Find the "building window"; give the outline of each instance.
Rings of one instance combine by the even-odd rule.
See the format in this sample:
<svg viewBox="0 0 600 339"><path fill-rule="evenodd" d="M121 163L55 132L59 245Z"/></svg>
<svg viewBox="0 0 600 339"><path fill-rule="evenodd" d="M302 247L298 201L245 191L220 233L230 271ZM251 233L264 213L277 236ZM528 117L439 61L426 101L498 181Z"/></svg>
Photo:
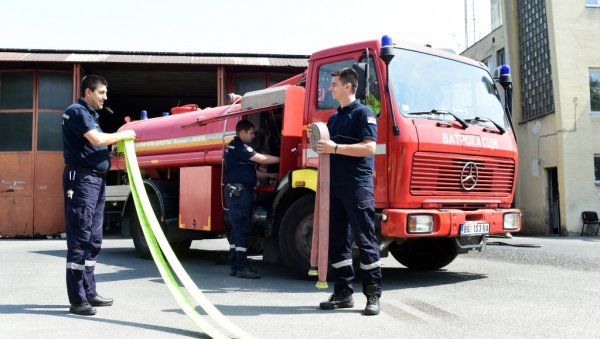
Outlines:
<svg viewBox="0 0 600 339"><path fill-rule="evenodd" d="M586 7L600 7L600 0L586 0Z"/></svg>
<svg viewBox="0 0 600 339"><path fill-rule="evenodd" d="M595 114L600 114L600 70L590 70L589 75L590 92L590 96L591 112Z"/></svg>
<svg viewBox="0 0 600 339"><path fill-rule="evenodd" d="M594 154L594 161L595 179L595 183L598 185L600 185L600 154Z"/></svg>
<svg viewBox="0 0 600 339"><path fill-rule="evenodd" d="M498 67L506 64L505 54L505 50L503 49L501 49L497 51L496 55L496 59Z"/></svg>
<svg viewBox="0 0 600 339"><path fill-rule="evenodd" d="M492 57L488 57L482 61L486 66L491 74L492 72L493 74L493 62Z"/></svg>
<svg viewBox="0 0 600 339"><path fill-rule="evenodd" d="M490 1L491 11L491 27L492 31L496 29L501 26L502 26L503 22L502 21L502 16L501 5L500 0L492 0Z"/></svg>
<svg viewBox="0 0 600 339"><path fill-rule="evenodd" d="M33 97L34 77L34 73L30 71L21 72L17 71L15 72L0 72L0 109L33 109Z"/></svg>
<svg viewBox="0 0 600 339"><path fill-rule="evenodd" d="M0 134L3 140L0 144L0 152L23 151L32 151L32 130L33 112L11 112L9 113L0 113Z"/></svg>

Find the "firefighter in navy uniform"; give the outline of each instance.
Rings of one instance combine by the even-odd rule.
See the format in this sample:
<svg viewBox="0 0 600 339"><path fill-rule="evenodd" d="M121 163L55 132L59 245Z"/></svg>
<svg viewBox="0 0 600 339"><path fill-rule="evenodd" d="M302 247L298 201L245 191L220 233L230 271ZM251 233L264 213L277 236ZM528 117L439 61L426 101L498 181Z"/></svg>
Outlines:
<svg viewBox="0 0 600 339"><path fill-rule="evenodd" d="M82 315L93 315L97 312L93 306L111 306L114 300L108 298L104 298L97 293L94 272L97 257L101 249L103 217L105 200L105 178L110 165L108 145L114 144L121 140L135 138L135 132L130 130L114 133L103 133L99 126L97 110L102 109L107 96L107 81L100 76L88 75L81 80L81 98L65 110L62 121L63 146L65 166L63 182L67 244L67 256L66 281L71 313Z"/></svg>
<svg viewBox="0 0 600 339"><path fill-rule="evenodd" d="M240 120L236 126L236 136L228 145L224 155L225 185L224 193L226 198L228 211L231 223L230 250L230 275L241 278L254 279L260 278L259 274L250 268L247 258L247 247L252 228L252 218L254 199L254 188L257 182L257 178L270 178L277 179L277 173L268 173L256 170L256 164L275 164L279 162L279 157L258 153L249 146L255 136L255 127L249 120Z"/></svg>
<svg viewBox="0 0 600 339"><path fill-rule="evenodd" d="M330 117L327 124L331 140L319 140L317 146L318 153L330 154L331 173L330 182L330 222L329 261L335 275L334 292L328 300L319 304L321 309L349 308L354 306L352 295L353 291L351 280L355 277L352 262L352 239L360 250L360 267L363 271L363 292L368 299L363 315L375 315L380 313L381 280L380 253L375 234L375 208L372 177L377 135L377 122L375 114L354 97L358 83L356 72L350 68L345 68L332 73L332 79L329 89L334 99L340 103L339 110Z"/></svg>

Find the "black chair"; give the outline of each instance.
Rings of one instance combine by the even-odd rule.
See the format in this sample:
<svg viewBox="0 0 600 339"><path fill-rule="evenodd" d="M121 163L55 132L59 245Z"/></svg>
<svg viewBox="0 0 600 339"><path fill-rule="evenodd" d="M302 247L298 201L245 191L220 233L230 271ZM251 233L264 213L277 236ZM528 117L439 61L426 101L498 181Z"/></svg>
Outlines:
<svg viewBox="0 0 600 339"><path fill-rule="evenodd" d="M596 237L598 234L599 229L600 231L600 221L598 217L598 214L594 211L583 211L582 214L583 224L582 228L581 235L583 235L585 228L586 225L597 225L598 227L596 233Z"/></svg>

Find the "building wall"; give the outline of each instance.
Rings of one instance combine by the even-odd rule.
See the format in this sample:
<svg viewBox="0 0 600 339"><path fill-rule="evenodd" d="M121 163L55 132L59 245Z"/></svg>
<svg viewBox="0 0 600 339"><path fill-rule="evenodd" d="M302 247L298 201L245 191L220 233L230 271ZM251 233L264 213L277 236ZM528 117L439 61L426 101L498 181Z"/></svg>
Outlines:
<svg viewBox="0 0 600 339"><path fill-rule="evenodd" d="M587 8L584 1L547 0L549 28L553 66L555 70L555 102L557 110L557 124L559 141L562 145L562 169L559 173L562 184L561 207L561 223L563 230L570 234L579 234L582 227L581 212L585 210L600 211L600 187L594 184L594 154L600 154L600 116L591 115L589 80L589 68L600 69L600 8Z"/></svg>
<svg viewBox="0 0 600 339"><path fill-rule="evenodd" d="M581 233L581 212L585 210L600 211L600 188L594 181L594 154L600 154L600 116L591 114L589 80L589 69L600 69L600 8L587 8L584 0L545 0L548 40L550 52L550 67L554 106L553 112L530 120L524 119L521 91L521 72L519 44L518 7L517 0L505 0L502 4L503 25L461 54L482 61L500 49L505 47L507 64L511 65L513 80L513 114L517 135L519 139L519 172L515 198L516 206L523 211L523 234L551 234L548 169L556 168L558 175L560 202L560 221L561 233L573 235Z"/></svg>

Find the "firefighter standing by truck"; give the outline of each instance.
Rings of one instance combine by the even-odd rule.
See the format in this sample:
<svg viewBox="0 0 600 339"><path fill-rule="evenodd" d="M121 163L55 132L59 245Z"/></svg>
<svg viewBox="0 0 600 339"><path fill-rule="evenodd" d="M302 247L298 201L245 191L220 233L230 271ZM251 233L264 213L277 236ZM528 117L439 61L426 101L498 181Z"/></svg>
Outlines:
<svg viewBox="0 0 600 339"><path fill-rule="evenodd" d="M279 157L258 153L249 146L255 136L255 128L251 121L241 119L236 125L236 136L228 145L224 155L225 187L225 194L231 225L230 250L230 275L241 278L254 279L260 278L259 274L250 268L247 258L247 249L252 227L252 218L254 199L254 188L257 182L257 178L268 178L277 179L277 173L267 173L256 170L255 164L274 164L279 163Z"/></svg>
<svg viewBox="0 0 600 339"><path fill-rule="evenodd" d="M71 313L82 315L93 315L97 312L93 306L111 306L114 299L104 298L97 293L94 272L96 260L101 248L103 219L105 200L105 178L110 166L108 146L122 140L135 138L135 131L129 130L113 133L103 133L99 125L97 110L102 109L107 98L107 81L100 76L88 75L81 80L81 98L64 111L62 123L63 146L65 165L63 175L63 184L67 241L67 257L66 280Z"/></svg>
<svg viewBox="0 0 600 339"><path fill-rule="evenodd" d="M377 121L374 113L355 98L358 83L356 71L348 67L333 72L329 89L333 98L341 104L337 111L329 119L327 124L331 140L319 140L317 146L318 153L330 154L330 213L329 262L334 269L335 278L334 291L329 300L319 304L321 309L349 308L354 307L352 281L354 274L352 262L352 240L354 239L360 251L360 266L363 271L363 292L368 299L363 315L377 315L380 311L381 281L380 254L375 235L375 208L372 176L377 135Z"/></svg>

